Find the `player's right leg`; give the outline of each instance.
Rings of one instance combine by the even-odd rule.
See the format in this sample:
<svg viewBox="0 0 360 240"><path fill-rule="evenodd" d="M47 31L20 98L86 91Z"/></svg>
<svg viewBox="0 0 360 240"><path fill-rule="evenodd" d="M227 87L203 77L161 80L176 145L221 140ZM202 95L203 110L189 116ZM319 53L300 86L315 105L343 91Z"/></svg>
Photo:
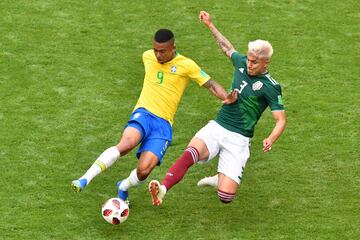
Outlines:
<svg viewBox="0 0 360 240"><path fill-rule="evenodd" d="M71 187L75 192L79 192L83 190L91 181L95 177L108 168L121 156L123 156L137 146L140 141L142 136L138 129L130 126L128 126L125 130L119 143L115 146L109 148L104 151L91 166L86 172L83 176L76 180L72 181Z"/></svg>
<svg viewBox="0 0 360 240"><path fill-rule="evenodd" d="M154 206L158 206L162 203L162 199L163 199L167 191L166 187L165 186L160 184L160 182L156 180L151 180L148 186L148 189L150 193L152 199L152 203Z"/></svg>
<svg viewBox="0 0 360 240"><path fill-rule="evenodd" d="M166 192L170 190L173 186L182 180L186 173L189 168L200 159L208 159L209 153L207 147L202 139L198 138L193 138L189 144L187 148L179 158L175 162L169 169L165 177L162 181L162 184L155 180L151 181L148 188L152 199L152 203L154 206L158 206L161 204Z"/></svg>

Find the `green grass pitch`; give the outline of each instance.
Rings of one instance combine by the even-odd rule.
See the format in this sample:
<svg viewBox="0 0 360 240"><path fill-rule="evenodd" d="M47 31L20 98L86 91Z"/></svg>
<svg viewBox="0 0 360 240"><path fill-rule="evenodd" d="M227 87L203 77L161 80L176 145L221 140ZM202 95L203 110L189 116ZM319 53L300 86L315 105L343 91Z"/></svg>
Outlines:
<svg viewBox="0 0 360 240"><path fill-rule="evenodd" d="M2 0L0 6L0 239L286 239L360 239L360 155L357 149L360 142L360 4L359 0L337 1L333 0L213 1L100 1ZM281 83L287 112L287 129L268 155L261 152L262 141L274 127L271 113L267 110L257 126L251 149L251 157L246 167L243 180L235 201L229 205L220 204L214 188L197 188L196 183L201 177L215 174L217 159L208 164L191 168L184 180L170 191L161 207L153 208L147 192L147 183L130 191L132 205L128 221L121 226L112 226L104 221L100 214L100 206L106 199L116 196L116 181L126 177L136 164L134 153L130 153L97 178L80 194L73 193L70 188L71 181L82 175L102 151L117 142L141 91L144 71L141 59L142 52L152 47L151 43L154 32L160 28L170 28L175 32L178 51L193 59L209 74L226 88L230 86L232 75L232 65L218 49L210 33L198 20L199 10L206 10L211 13L215 24L240 52L245 52L248 41L260 38L269 40L273 44L274 54L270 68L271 75ZM172 162L180 155L195 132L216 115L221 103L196 84L191 84L185 93L175 118L173 146L168 150L162 166L155 169L149 179L161 179Z"/></svg>

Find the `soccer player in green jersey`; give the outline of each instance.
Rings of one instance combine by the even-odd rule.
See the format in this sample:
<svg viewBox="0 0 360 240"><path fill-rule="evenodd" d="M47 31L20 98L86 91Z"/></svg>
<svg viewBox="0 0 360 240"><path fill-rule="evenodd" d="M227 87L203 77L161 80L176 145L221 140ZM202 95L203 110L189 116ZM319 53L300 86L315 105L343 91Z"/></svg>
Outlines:
<svg viewBox="0 0 360 240"><path fill-rule="evenodd" d="M231 60L234 67L234 74L231 88L238 90L238 98L234 103L222 106L216 119L211 121L204 127L197 132L180 158L171 166L161 184L156 180L152 180L149 184L149 191L152 198L152 203L156 206L160 205L167 191L181 180L188 170L195 162L208 161L219 155L218 174L212 178L214 183L204 182L209 185L217 184L218 196L223 203L230 203L234 198L242 177L243 171L250 155L249 146L250 139L254 133L254 128L261 115L269 105L276 124L268 137L263 140L263 152L270 151L274 143L285 130L286 120L282 97L281 88L278 82L271 77L267 69L273 52L272 46L268 41L260 40L249 42L246 56L242 55L236 51L232 44L222 35L212 22L209 14L202 10L199 15L200 20L207 26L212 33L218 45L225 55Z"/></svg>

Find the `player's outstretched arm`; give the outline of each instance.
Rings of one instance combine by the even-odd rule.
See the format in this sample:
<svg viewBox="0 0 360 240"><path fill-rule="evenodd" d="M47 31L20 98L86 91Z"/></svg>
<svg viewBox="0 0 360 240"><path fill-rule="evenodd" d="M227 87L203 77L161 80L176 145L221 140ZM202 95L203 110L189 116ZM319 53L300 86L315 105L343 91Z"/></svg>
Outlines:
<svg viewBox="0 0 360 240"><path fill-rule="evenodd" d="M220 99L221 99L224 104L230 104L236 101L238 96L238 89L233 90L233 91L228 94L226 92L222 86L215 81L211 79L207 81L203 86L209 90L212 94Z"/></svg>
<svg viewBox="0 0 360 240"><path fill-rule="evenodd" d="M232 53L236 51L235 49L228 39L225 38L221 33L215 26L212 22L210 15L210 14L205 11L200 11L199 18L199 20L205 24L209 29L212 33L219 47L226 56L231 57Z"/></svg>
<svg viewBox="0 0 360 240"><path fill-rule="evenodd" d="M232 90L222 102L224 104L230 104L236 101L238 97L239 89L236 89Z"/></svg>
<svg viewBox="0 0 360 240"><path fill-rule="evenodd" d="M272 131L270 135L265 139L263 141L263 152L267 152L271 150L272 146L272 145L281 135L285 129L286 124L286 120L285 111L273 111L272 114L275 120L275 126Z"/></svg>

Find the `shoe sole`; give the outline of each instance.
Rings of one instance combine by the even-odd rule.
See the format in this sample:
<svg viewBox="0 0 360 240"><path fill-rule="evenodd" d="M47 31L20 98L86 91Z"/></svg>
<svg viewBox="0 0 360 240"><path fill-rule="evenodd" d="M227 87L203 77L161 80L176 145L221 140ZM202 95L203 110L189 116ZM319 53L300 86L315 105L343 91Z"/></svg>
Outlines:
<svg viewBox="0 0 360 240"><path fill-rule="evenodd" d="M161 202L158 197L159 189L159 185L155 182L151 182L149 187L149 191L152 198L152 203L154 206L158 206L162 203Z"/></svg>
<svg viewBox="0 0 360 240"><path fill-rule="evenodd" d="M78 186L76 184L72 183L71 186L72 190L75 192L81 192L82 189Z"/></svg>

